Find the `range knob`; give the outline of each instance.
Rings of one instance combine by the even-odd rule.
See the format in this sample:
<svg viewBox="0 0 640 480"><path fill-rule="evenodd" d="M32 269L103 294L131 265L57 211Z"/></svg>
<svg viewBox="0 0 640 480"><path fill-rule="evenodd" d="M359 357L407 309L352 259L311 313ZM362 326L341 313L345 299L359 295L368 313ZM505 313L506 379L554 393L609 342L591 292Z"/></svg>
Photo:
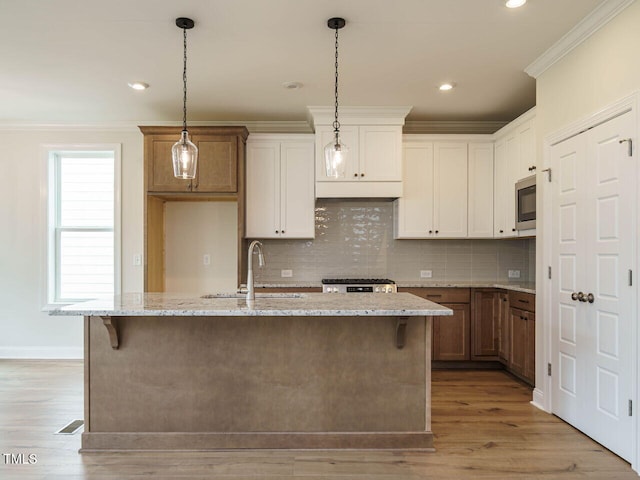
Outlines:
<svg viewBox="0 0 640 480"><path fill-rule="evenodd" d="M381 292L381 288L379 287L375 287L375 293L379 293Z"/></svg>

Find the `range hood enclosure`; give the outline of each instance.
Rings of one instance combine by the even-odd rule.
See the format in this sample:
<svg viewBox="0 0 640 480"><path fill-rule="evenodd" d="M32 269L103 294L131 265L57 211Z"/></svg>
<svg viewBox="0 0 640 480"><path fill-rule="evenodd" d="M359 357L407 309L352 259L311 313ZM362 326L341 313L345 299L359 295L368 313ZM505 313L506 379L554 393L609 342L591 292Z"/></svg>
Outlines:
<svg viewBox="0 0 640 480"><path fill-rule="evenodd" d="M344 107L340 109L340 137L350 150L347 162L346 177L342 178L327 177L324 164L324 148L333 138L334 107L326 107L308 107L311 125L315 128L316 198L396 198L402 196L402 128L411 107Z"/></svg>

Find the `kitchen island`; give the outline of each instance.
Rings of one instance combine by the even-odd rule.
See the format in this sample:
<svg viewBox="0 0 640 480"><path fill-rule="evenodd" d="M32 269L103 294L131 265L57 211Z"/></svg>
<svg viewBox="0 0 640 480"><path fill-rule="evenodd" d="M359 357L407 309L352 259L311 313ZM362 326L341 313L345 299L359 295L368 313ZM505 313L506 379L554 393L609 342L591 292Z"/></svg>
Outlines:
<svg viewBox="0 0 640 480"><path fill-rule="evenodd" d="M253 302L240 296L216 294L206 296L150 293L124 295L62 307L50 313L54 315L82 315L85 323L85 424L81 451L129 450L284 449L324 449L347 448L382 449L433 449L430 404L431 316L452 315L452 310L408 293L388 294L258 294Z"/></svg>

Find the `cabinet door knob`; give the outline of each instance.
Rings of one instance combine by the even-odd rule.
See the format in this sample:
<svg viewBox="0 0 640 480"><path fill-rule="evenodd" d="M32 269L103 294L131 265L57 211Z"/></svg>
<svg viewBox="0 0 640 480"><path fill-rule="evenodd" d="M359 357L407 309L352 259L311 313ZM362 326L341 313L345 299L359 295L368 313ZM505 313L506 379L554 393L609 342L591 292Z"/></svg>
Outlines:
<svg viewBox="0 0 640 480"><path fill-rule="evenodd" d="M512 232L516 232L516 229L514 228L512 228Z"/></svg>
<svg viewBox="0 0 640 480"><path fill-rule="evenodd" d="M536 170L536 166L530 166L528 169L530 172Z"/></svg>
<svg viewBox="0 0 640 480"><path fill-rule="evenodd" d="M363 173L361 173L360 176L363 177L366 175Z"/></svg>
<svg viewBox="0 0 640 480"><path fill-rule="evenodd" d="M277 234L280 232L277 230L275 230L275 233Z"/></svg>
<svg viewBox="0 0 640 480"><path fill-rule="evenodd" d="M432 234L434 232L431 230L429 230L429 234Z"/></svg>
<svg viewBox="0 0 640 480"><path fill-rule="evenodd" d="M439 230L435 230L435 233L438 234L439 232Z"/></svg>
<svg viewBox="0 0 640 480"><path fill-rule="evenodd" d="M354 177L358 177L358 174L356 173L354 173Z"/></svg>
<svg viewBox="0 0 640 480"><path fill-rule="evenodd" d="M285 234L285 230L282 230L281 233L284 234Z"/></svg>
<svg viewBox="0 0 640 480"><path fill-rule="evenodd" d="M504 231L503 230L499 230L499 233L504 233Z"/></svg>

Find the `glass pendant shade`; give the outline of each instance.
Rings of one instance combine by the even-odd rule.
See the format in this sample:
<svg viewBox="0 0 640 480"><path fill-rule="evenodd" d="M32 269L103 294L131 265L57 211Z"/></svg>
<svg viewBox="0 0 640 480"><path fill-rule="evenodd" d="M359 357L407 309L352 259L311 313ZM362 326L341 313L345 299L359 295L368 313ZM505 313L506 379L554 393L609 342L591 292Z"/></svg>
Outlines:
<svg viewBox="0 0 640 480"><path fill-rule="evenodd" d="M330 143L325 146L324 150L326 174L327 177L337 178L341 178L345 177L346 171L346 163L349 149L340 139L337 134L334 139Z"/></svg>
<svg viewBox="0 0 640 480"><path fill-rule="evenodd" d="M187 130L183 130L179 141L172 146L172 155L174 175L176 178L187 179L194 179L196 174L198 155L198 148L189 139L189 135Z"/></svg>

